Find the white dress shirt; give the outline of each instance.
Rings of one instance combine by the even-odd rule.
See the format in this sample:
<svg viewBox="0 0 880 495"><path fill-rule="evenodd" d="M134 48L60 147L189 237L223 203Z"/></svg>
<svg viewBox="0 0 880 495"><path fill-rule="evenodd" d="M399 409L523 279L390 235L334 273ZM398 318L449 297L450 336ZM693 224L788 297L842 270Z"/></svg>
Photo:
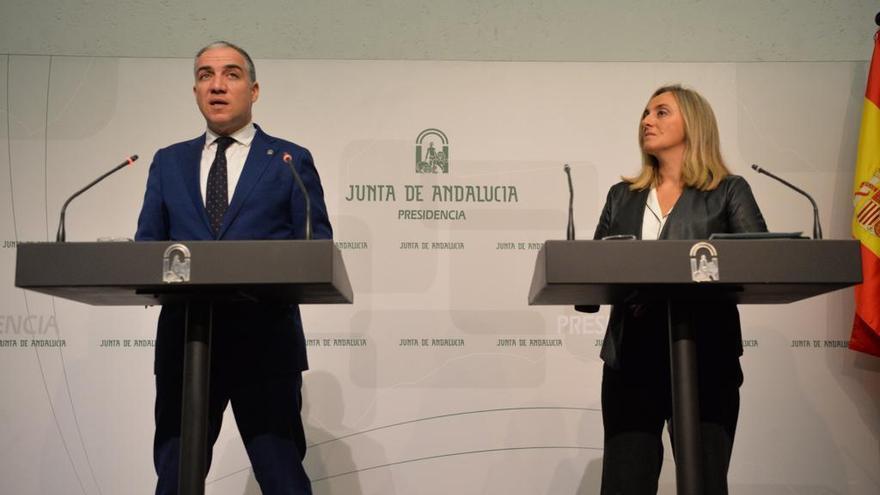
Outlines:
<svg viewBox="0 0 880 495"><path fill-rule="evenodd" d="M250 123L229 136L235 140L226 150L227 172L228 202L231 203L237 183L240 177L256 131L254 124ZM206 201L206 195L208 175L216 154L217 145L214 141L220 136L209 129L206 132L206 138L201 157L200 170L200 190L204 204Z"/></svg>
<svg viewBox="0 0 880 495"><path fill-rule="evenodd" d="M669 210L665 215L663 215L656 192L656 188L652 187L649 193L644 214L641 236L641 240L657 240L664 226L669 215L674 207Z"/></svg>

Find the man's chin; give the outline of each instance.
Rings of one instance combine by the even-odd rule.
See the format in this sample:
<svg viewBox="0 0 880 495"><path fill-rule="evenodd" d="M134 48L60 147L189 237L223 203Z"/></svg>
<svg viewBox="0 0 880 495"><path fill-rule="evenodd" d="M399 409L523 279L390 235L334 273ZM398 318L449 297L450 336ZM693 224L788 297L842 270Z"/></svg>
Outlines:
<svg viewBox="0 0 880 495"><path fill-rule="evenodd" d="M237 130L236 125L233 121L229 120L224 120L211 119L207 121L209 129L218 134L223 135L228 134Z"/></svg>

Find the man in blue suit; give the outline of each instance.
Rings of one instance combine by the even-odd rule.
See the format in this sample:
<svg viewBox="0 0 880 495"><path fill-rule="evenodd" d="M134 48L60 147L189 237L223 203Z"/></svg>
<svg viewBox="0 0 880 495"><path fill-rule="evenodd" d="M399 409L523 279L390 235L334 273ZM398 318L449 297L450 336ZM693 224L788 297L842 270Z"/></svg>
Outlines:
<svg viewBox="0 0 880 495"><path fill-rule="evenodd" d="M303 238L305 227L304 198L284 160L291 159L306 187L311 203L314 238L333 237L319 177L309 150L290 142L270 136L252 122L252 107L260 95L253 62L243 49L222 40L206 46L196 54L194 96L208 127L205 135L158 150L149 171L143 206L138 221L136 240L238 240ZM310 482L301 464L306 448L301 416L301 373L308 368L305 341L298 307L252 302L239 302L214 306L208 430L208 466L226 406L230 403L256 478L264 494L311 494ZM158 478L156 494L176 494L178 482L185 313L184 306L165 305L159 317L155 362L156 386L154 460ZM245 263L249 261L230 259L228 263Z"/></svg>

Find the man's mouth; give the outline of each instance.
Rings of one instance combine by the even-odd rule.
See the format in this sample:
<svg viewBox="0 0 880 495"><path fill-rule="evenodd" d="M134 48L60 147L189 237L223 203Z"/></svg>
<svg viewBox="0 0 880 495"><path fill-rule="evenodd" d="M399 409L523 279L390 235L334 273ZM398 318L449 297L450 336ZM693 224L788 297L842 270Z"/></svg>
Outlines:
<svg viewBox="0 0 880 495"><path fill-rule="evenodd" d="M219 108L228 105L228 102L227 102L223 100L211 100L210 99L209 104L212 108Z"/></svg>

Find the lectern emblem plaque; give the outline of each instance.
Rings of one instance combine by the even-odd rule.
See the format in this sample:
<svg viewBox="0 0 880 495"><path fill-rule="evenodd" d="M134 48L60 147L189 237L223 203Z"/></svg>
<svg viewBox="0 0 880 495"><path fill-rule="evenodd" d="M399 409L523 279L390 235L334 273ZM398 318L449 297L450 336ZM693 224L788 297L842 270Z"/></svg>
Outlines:
<svg viewBox="0 0 880 495"><path fill-rule="evenodd" d="M164 253L163 262L163 282L168 283L174 283L189 282L190 278L191 262L191 254L189 249L183 244L176 243L169 246Z"/></svg>
<svg viewBox="0 0 880 495"><path fill-rule="evenodd" d="M690 260L692 280L696 282L707 282L719 280L719 265L716 248L708 242L698 242L690 249Z"/></svg>

